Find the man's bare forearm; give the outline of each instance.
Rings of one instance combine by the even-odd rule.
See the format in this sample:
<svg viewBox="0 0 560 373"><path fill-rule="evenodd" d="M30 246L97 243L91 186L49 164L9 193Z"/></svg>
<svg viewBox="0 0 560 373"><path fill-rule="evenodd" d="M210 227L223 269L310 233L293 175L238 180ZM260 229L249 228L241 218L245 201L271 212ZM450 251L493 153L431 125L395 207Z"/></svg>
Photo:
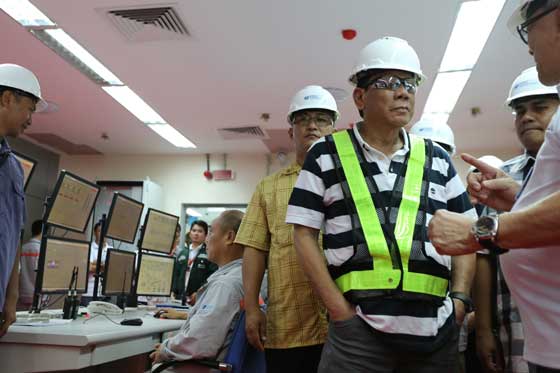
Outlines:
<svg viewBox="0 0 560 373"><path fill-rule="evenodd" d="M325 261L318 244L318 237L319 231L311 228L295 225L294 228L294 238L297 255L304 272L310 280L315 291L323 301L332 319L337 319L346 318L349 312L353 312L353 308L346 300L332 279L327 269Z"/></svg>
<svg viewBox="0 0 560 373"><path fill-rule="evenodd" d="M497 275L493 271L490 255L486 255L478 254L477 259L476 276L475 276L473 293L474 297L474 302L476 309L476 328L477 334L484 333L492 333L492 305L495 301L492 297L493 276Z"/></svg>
<svg viewBox="0 0 560 373"><path fill-rule="evenodd" d="M499 218L499 226L497 238L497 244L504 249L516 249L520 248L527 249L557 245L560 241L560 229L556 229L560 219L560 192L556 192L529 207L516 211L502 214Z"/></svg>
<svg viewBox="0 0 560 373"><path fill-rule="evenodd" d="M245 305L247 309L259 307L259 300L260 290L266 266L266 252L246 246L244 250L242 270L243 282L245 294Z"/></svg>
<svg viewBox="0 0 560 373"><path fill-rule="evenodd" d="M470 294L470 292L476 269L476 259L475 254L470 254L466 255L456 256L452 257L452 278L451 287L452 291L460 292Z"/></svg>

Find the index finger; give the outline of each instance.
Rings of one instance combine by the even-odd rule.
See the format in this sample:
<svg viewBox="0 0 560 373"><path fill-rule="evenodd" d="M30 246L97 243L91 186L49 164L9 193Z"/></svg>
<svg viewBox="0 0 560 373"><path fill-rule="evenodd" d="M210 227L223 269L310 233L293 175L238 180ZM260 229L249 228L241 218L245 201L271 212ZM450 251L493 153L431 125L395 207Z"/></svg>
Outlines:
<svg viewBox="0 0 560 373"><path fill-rule="evenodd" d="M488 164L484 162L479 160L471 155L466 153L462 153L461 157L465 162L473 166L481 172L485 176L489 178L495 178L499 171L499 169L495 168Z"/></svg>

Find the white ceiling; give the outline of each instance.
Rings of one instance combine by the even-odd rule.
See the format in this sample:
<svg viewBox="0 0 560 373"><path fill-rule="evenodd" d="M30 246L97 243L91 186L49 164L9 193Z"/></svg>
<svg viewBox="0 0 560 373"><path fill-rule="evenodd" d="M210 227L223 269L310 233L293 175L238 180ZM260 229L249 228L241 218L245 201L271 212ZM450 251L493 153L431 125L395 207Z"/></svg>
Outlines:
<svg viewBox="0 0 560 373"><path fill-rule="evenodd" d="M301 87L311 84L342 88L351 93L347 78L360 49L369 42L385 35L398 36L408 40L418 53L429 81L417 93L416 118L420 115L444 52L461 0L340 0L228 1L178 1L174 3L192 36L184 40L138 43L128 42L98 9L162 4L156 1L132 0L61 1L57 0L31 0L37 7L92 53L176 128L197 145L198 149L184 150L175 148L146 127L95 84L67 63L4 13L0 12L0 39L4 45L1 62L12 62L27 66L39 76L45 97L60 106L58 113L36 115L30 133L51 132L75 143L88 145L106 154L227 153L267 152L268 148L259 140L222 140L216 130L223 127L259 125L266 129L287 129L285 117L290 98ZM511 115L502 105L512 81L520 71L533 63L525 46L506 30L505 23L517 0L508 1L449 122L455 132L459 150L519 149L514 133ZM342 117L339 126L344 127L360 118L349 98L340 105ZM355 28L359 35L352 41L343 40L339 32L346 28ZM481 116L471 117L470 107L481 107ZM264 111L271 114L271 120L264 124L259 118ZM111 139L106 142L99 137L105 131Z"/></svg>

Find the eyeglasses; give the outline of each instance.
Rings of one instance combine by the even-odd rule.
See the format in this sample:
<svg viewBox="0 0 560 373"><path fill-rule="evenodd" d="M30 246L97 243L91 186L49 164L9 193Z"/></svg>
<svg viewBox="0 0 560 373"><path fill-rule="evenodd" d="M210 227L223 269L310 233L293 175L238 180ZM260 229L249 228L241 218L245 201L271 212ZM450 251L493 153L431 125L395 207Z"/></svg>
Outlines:
<svg viewBox="0 0 560 373"><path fill-rule="evenodd" d="M526 12L528 17L525 22L518 26L517 27L517 31L522 41L526 44L528 44L528 27L533 24L540 19L557 9L560 4L556 1L550 6L550 8L546 10L535 16L533 16L538 8L536 6L531 12L530 9ZM529 15L530 12L534 14Z"/></svg>
<svg viewBox="0 0 560 373"><path fill-rule="evenodd" d="M333 119L330 115L321 113L316 115L306 114L296 114L293 119L292 123L296 125L305 127L309 126L313 121L318 127L323 128L334 125Z"/></svg>
<svg viewBox="0 0 560 373"><path fill-rule="evenodd" d="M418 84L415 78L403 79L393 76L388 76L390 77L385 77L374 79L370 81L363 87L367 90L370 86L376 89L389 89L395 91L402 87L409 93L412 94L416 93L417 88Z"/></svg>

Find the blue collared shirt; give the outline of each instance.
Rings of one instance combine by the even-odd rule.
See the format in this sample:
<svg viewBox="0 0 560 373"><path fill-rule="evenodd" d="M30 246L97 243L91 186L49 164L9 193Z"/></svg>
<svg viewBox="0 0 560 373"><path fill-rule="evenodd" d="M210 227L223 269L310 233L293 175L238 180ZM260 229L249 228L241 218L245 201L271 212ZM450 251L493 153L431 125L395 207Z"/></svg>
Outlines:
<svg viewBox="0 0 560 373"><path fill-rule="evenodd" d="M1 139L0 142L0 312L3 311L7 287L14 264L19 243L19 238L25 219L25 206L23 186L23 170L19 162L12 153L6 139Z"/></svg>

